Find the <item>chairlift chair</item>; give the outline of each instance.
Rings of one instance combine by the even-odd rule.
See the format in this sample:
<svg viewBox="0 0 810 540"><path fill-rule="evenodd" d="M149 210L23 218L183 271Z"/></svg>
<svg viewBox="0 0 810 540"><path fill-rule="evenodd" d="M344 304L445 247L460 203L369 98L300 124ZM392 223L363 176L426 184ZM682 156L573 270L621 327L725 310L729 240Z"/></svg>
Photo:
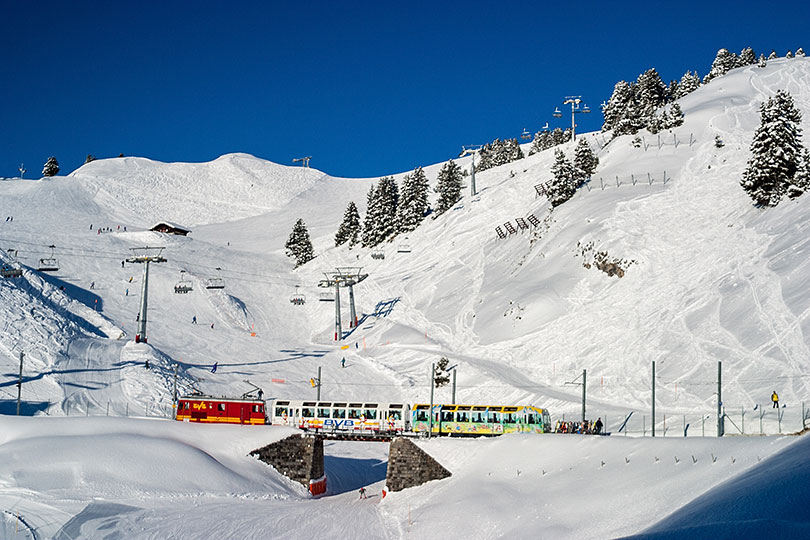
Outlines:
<svg viewBox="0 0 810 540"><path fill-rule="evenodd" d="M4 264L0 268L0 275L4 278L12 278L21 277L22 273L22 269L19 266L11 264Z"/></svg>
<svg viewBox="0 0 810 540"><path fill-rule="evenodd" d="M326 302L334 302L335 299L333 294L328 292L321 292L323 293L319 293L319 301Z"/></svg>
<svg viewBox="0 0 810 540"><path fill-rule="evenodd" d="M54 256L55 245L50 245L51 251L51 257L40 258L37 270L45 272L54 272L59 270L59 266L58 261Z"/></svg>
<svg viewBox="0 0 810 540"><path fill-rule="evenodd" d="M225 283L222 278L217 276L218 277L213 277L206 280L205 285L206 289L225 289ZM217 271L221 271L221 267L216 267Z"/></svg>
<svg viewBox="0 0 810 540"><path fill-rule="evenodd" d="M397 249L398 254L399 253L410 253L411 251L411 247L409 242L409 238L406 236L403 240L399 245Z"/></svg>
<svg viewBox="0 0 810 540"><path fill-rule="evenodd" d="M524 128L523 133L522 131L521 138L524 140L528 140L531 138L531 134Z"/></svg>
<svg viewBox="0 0 810 540"><path fill-rule="evenodd" d="M385 252L381 249L376 249L371 253L371 257L374 259L380 260L385 259Z"/></svg>
<svg viewBox="0 0 810 540"><path fill-rule="evenodd" d="M290 302L294 305L300 306L305 305L306 301L306 296L299 292L299 286L296 286L296 291L290 298Z"/></svg>
<svg viewBox="0 0 810 540"><path fill-rule="evenodd" d="M185 271L181 271L181 279L175 284L174 289L175 294L185 294L193 291L193 282L189 279L185 279Z"/></svg>

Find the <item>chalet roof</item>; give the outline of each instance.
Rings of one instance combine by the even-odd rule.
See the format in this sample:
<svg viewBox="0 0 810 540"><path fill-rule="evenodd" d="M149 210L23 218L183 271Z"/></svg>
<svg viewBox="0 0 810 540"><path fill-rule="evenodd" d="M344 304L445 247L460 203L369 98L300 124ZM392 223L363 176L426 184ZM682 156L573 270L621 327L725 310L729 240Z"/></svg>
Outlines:
<svg viewBox="0 0 810 540"><path fill-rule="evenodd" d="M163 225L168 227L174 229L187 232L188 233L192 231L190 229L182 225L173 222L165 221L160 221L153 225L149 230L154 230Z"/></svg>

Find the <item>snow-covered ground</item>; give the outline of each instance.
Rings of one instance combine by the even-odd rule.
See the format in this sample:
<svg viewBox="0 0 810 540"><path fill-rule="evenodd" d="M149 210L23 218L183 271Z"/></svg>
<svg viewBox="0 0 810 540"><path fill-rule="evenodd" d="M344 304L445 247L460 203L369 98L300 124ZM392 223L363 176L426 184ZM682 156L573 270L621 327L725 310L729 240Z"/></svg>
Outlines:
<svg viewBox="0 0 810 540"><path fill-rule="evenodd" d="M589 186L553 212L533 187L549 178L552 150L475 175L479 192L408 236L385 245L385 260L372 259L368 249L333 248L333 238L349 200L363 213L372 179L335 179L315 170L276 165L244 154L229 154L209 163L160 163L139 157L92 161L66 177L0 181L0 257L24 264L23 279L0 280L0 414L15 414L19 352L23 351L23 419L0 417L0 497L5 535L29 524L41 538L241 538L276 537L440 538L455 530L469 538L525 537L600 538L644 533L660 539L687 525L716 533L747 513L791 533L806 532L807 510L784 514L768 505L742 504L722 517L716 506L745 492L768 499L768 474L781 478L780 493L807 495L784 471L806 467L806 440L789 437L706 439L692 436L715 433L717 363L722 361L727 433L789 433L801 430L803 401L810 407L810 275L807 270L810 199L805 196L768 210L756 209L739 185L761 102L781 88L792 93L810 131L810 60L798 57L735 70L681 99L686 123L672 132L646 135L639 149L625 136L610 142L600 134L584 134L599 151L600 165ZM426 447L455 474L451 478L386 497L355 501L360 484L379 494L384 480L385 445L346 443L326 445L331 495L317 500L246 454L288 433L268 427L182 425L169 421L176 363L180 393L196 388L210 394L238 396L258 384L267 397L315 397L309 382L322 366L322 398L421 401L429 398L428 370L442 355L458 366L458 402L530 403L549 408L554 419L579 417L581 387L571 383L587 369L587 416L605 418L611 432L630 414L631 435L650 431L650 362L656 360L656 430L668 438L510 437L487 441L437 441ZM361 267L370 277L354 288L359 313L372 314L378 302L393 301L386 316L368 316L343 342L334 343L334 303L318 302L320 279L337 267ZM148 344L133 344L142 282L142 265L121 263L142 246L162 246L167 262L150 265ZM294 271L283 246L297 218L305 219L318 258ZM630 263L621 279L585 266L597 250ZM533 213L542 225L499 240L494 228ZM157 221L172 221L193 229L187 238L147 231ZM53 252L60 271L47 274L32 270ZM195 290L182 296L172 292L184 270ZM775 410L764 408L773 389L782 397L781 426ZM288 302L296 287L308 297L304 307ZM203 287L212 276L226 280L223 291ZM424 167L432 184L442 163ZM438 389L436 401L450 400L450 388ZM397 252L406 241L411 253Z"/></svg>

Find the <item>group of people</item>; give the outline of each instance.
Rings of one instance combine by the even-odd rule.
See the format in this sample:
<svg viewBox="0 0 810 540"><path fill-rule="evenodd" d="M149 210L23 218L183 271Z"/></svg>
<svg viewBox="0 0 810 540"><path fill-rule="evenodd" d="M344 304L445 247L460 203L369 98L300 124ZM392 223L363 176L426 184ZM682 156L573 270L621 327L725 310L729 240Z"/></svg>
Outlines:
<svg viewBox="0 0 810 540"><path fill-rule="evenodd" d="M103 227L96 228L97 232L99 235L103 232L113 232L113 229L110 227L105 227L107 226ZM118 225L116 230L120 232L122 229L121 225ZM90 224L90 228L91 232L94 229L93 224ZM123 231L125 232L127 231L127 227L123 225Z"/></svg>
<svg viewBox="0 0 810 540"><path fill-rule="evenodd" d="M579 422L558 420L554 432L559 433L592 434L601 435L604 425L600 417L595 421L589 421L587 420Z"/></svg>
<svg viewBox="0 0 810 540"><path fill-rule="evenodd" d="M13 222L13 216L7 216L6 221L7 222Z"/></svg>

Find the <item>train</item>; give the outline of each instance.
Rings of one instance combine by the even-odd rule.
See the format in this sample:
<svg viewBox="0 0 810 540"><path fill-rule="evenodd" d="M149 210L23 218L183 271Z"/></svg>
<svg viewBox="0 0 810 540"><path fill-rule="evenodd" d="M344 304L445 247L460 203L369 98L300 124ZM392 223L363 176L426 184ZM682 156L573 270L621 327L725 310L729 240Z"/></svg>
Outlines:
<svg viewBox="0 0 810 540"><path fill-rule="evenodd" d="M270 400L268 406L260 397L244 396L240 399L199 395L180 397L176 417L178 421L256 425L266 424L292 427L321 434L357 438L387 437L405 435L492 436L515 432L528 433L546 433L552 430L550 415L547 409L527 405L441 404L344 401Z"/></svg>

